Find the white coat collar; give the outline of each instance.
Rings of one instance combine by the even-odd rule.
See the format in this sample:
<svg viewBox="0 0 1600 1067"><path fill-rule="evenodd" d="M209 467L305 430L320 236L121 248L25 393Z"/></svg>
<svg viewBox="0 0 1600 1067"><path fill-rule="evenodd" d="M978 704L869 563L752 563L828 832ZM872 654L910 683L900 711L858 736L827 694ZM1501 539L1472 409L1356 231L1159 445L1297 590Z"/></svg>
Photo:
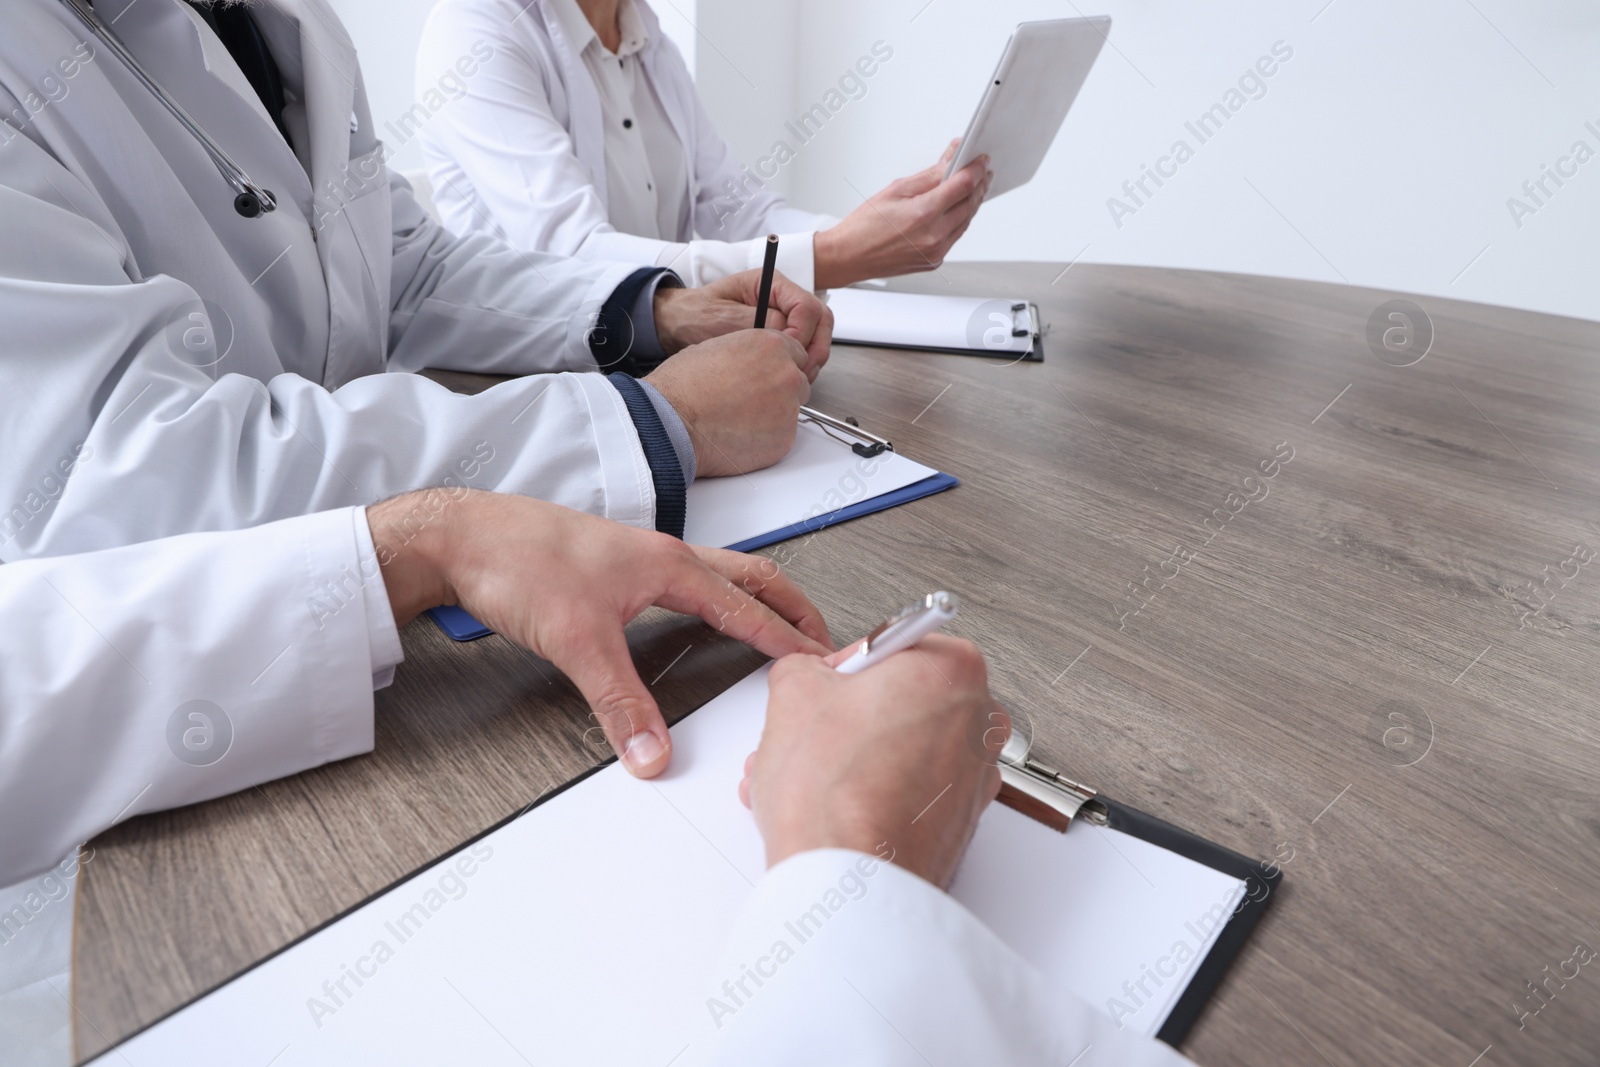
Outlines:
<svg viewBox="0 0 1600 1067"><path fill-rule="evenodd" d="M581 56L591 45L600 45L598 35L575 0L546 0L559 22L575 53ZM632 0L619 0L618 18L621 40L616 56L626 57L642 51L652 39L653 35L641 13L641 5Z"/></svg>

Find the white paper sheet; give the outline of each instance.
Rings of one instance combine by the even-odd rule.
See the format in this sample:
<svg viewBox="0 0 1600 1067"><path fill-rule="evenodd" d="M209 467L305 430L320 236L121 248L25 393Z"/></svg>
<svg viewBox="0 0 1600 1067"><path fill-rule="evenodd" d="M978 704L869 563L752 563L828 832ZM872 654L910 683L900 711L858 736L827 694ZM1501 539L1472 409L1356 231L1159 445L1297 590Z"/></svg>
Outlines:
<svg viewBox="0 0 1600 1067"><path fill-rule="evenodd" d="M230 1064L311 1067L560 1064L611 1065L668 1064L706 1028L703 992L742 905L765 866L760 838L735 793L744 758L758 743L767 695L764 668L674 727L674 761L664 777L645 783L614 764L161 1022L95 1062L141 1067ZM1079 824L1062 836L997 806L985 816L953 891L1015 949L1091 1003L1103 1006L1185 940L1196 956L1123 1024L1153 1034L1223 923L1201 937L1203 916L1230 914L1244 884L1132 837Z"/></svg>
<svg viewBox="0 0 1600 1067"><path fill-rule="evenodd" d="M931 349L947 349L1020 356L1032 350L1034 326L1029 312L1021 312L1017 321L1029 330L1025 336L1013 336L1012 306L1026 301L940 295L916 294L848 288L830 291L828 303L835 315L834 336L835 342Z"/></svg>
<svg viewBox="0 0 1600 1067"><path fill-rule="evenodd" d="M747 475L698 480L689 488L685 539L688 543L714 547L728 547L893 491L940 472L892 452L869 458L858 457L847 444L833 439L814 423L802 422L792 451L776 465Z"/></svg>

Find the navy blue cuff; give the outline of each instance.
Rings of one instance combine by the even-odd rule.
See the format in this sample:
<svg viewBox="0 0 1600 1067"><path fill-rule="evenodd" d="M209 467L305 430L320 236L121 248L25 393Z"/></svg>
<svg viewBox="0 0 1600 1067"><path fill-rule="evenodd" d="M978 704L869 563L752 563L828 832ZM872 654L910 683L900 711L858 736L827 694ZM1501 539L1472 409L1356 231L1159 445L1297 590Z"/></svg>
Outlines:
<svg viewBox="0 0 1600 1067"><path fill-rule="evenodd" d="M655 527L658 531L683 539L686 519L686 484L677 451L653 403L640 383L626 373L607 374L607 379L619 392L630 414L651 471L655 494Z"/></svg>
<svg viewBox="0 0 1600 1067"><path fill-rule="evenodd" d="M648 295L651 299L659 285L682 286L677 274L665 268L640 268L624 279L603 304L596 322L588 337L591 352L602 372L618 371L634 377L643 377L665 360L665 354L655 334L653 307L640 304L641 297Z"/></svg>

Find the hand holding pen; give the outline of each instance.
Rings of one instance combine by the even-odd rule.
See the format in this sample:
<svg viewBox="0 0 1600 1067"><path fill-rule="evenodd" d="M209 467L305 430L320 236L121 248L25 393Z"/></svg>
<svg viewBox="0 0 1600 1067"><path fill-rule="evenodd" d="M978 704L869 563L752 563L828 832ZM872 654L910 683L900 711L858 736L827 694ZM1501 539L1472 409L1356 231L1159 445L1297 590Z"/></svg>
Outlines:
<svg viewBox="0 0 1600 1067"><path fill-rule="evenodd" d="M932 632L955 615L956 601L951 594L934 594L884 624L873 636L827 658L796 655L779 660L771 672L768 712L760 748L748 761L739 794L753 812L766 844L769 867L801 852L826 848L848 849L894 863L941 887L949 882L981 815L1001 786L996 764L973 751L974 724L986 725L977 735L993 742L996 757L1010 723L989 692L985 660L974 644Z"/></svg>

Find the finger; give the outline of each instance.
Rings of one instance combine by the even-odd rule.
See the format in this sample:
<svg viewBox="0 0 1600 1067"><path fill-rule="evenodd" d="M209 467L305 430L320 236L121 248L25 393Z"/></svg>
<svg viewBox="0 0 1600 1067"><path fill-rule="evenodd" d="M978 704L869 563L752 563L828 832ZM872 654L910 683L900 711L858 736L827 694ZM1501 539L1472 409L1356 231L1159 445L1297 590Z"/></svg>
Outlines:
<svg viewBox="0 0 1600 1067"><path fill-rule="evenodd" d="M654 603L669 610L698 616L714 627L774 658L799 652L820 656L829 650L821 643L807 636L764 604L747 594L692 554L677 557L675 562L668 565L664 590Z"/></svg>
<svg viewBox="0 0 1600 1067"><path fill-rule="evenodd" d="M784 323L779 329L793 337L810 351L818 331L823 328L828 310L815 295L799 286L779 273L774 276L772 295L772 304L782 312ZM828 332L831 338L831 324Z"/></svg>
<svg viewBox="0 0 1600 1067"><path fill-rule="evenodd" d="M817 375L830 358L835 318L832 310L827 304L821 304L821 319L807 347L808 354L812 357L810 379L814 382Z"/></svg>
<svg viewBox="0 0 1600 1067"><path fill-rule="evenodd" d="M797 367L803 372L809 382L815 382L821 368L827 361L831 346L832 316L830 311L826 316L826 340L813 333L809 346L796 335L796 331L789 329L787 317L779 310L771 309L768 316L766 329L783 334L797 343L789 354Z"/></svg>
<svg viewBox="0 0 1600 1067"><path fill-rule="evenodd" d="M946 170L953 160L962 142L960 138L956 138L951 140L942 154L936 166L939 170Z"/></svg>
<svg viewBox="0 0 1600 1067"><path fill-rule="evenodd" d="M981 157L969 164L950 178L925 194L929 206L938 214L942 214L959 205L983 185L987 173L988 157Z"/></svg>
<svg viewBox="0 0 1600 1067"><path fill-rule="evenodd" d="M575 628L570 632L572 653L566 653L567 641L562 650L552 650L551 662L566 673L587 700L613 748L631 773L642 778L653 777L665 769L670 759L671 739L658 707L636 671L621 627L601 620L592 625Z"/></svg>
<svg viewBox="0 0 1600 1067"><path fill-rule="evenodd" d="M753 810L750 796L751 780L757 753L752 751L744 761L742 778L738 788L738 795L745 808Z"/></svg>
<svg viewBox="0 0 1600 1067"><path fill-rule="evenodd" d="M694 551L707 566L755 597L825 650L832 650L834 645L821 612L794 581L784 574L778 564L769 559L720 549L695 547Z"/></svg>
<svg viewBox="0 0 1600 1067"><path fill-rule="evenodd" d="M866 642L862 640L853 643L825 657L824 662L830 667L836 667L852 655L856 654Z"/></svg>
<svg viewBox="0 0 1600 1067"><path fill-rule="evenodd" d="M753 307L758 301L761 270L752 269L724 276L702 287L703 291L716 298L744 304Z"/></svg>

